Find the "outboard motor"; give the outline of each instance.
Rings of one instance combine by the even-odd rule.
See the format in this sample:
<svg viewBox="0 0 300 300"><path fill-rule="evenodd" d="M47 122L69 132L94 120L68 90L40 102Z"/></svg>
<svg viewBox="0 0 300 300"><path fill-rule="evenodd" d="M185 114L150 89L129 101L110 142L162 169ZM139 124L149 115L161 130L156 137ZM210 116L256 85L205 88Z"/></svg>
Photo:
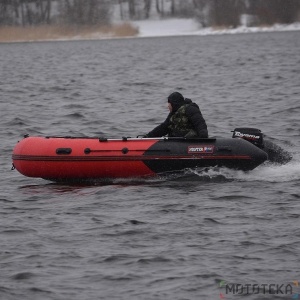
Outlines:
<svg viewBox="0 0 300 300"><path fill-rule="evenodd" d="M233 138L242 138L246 140L264 151L268 154L268 160L271 162L282 164L286 164L287 163L292 159L292 155L287 151L270 141L265 139L262 132L258 129L254 128L235 128L233 132Z"/></svg>
<svg viewBox="0 0 300 300"><path fill-rule="evenodd" d="M258 147L262 149L263 147L263 136L262 132L258 129L254 128L235 128L233 132L233 138L242 138L248 141Z"/></svg>

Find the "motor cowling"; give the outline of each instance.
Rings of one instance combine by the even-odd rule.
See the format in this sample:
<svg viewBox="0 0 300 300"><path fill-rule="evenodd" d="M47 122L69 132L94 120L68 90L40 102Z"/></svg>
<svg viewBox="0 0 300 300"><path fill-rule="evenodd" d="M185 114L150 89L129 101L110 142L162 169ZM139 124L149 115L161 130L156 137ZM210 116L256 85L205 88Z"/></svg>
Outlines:
<svg viewBox="0 0 300 300"><path fill-rule="evenodd" d="M260 148L263 148L264 144L263 138L263 134L259 129L253 128L235 128L233 132L233 138L242 138L246 140L251 143Z"/></svg>
<svg viewBox="0 0 300 300"><path fill-rule="evenodd" d="M235 128L233 132L233 138L242 138L246 140L264 151L268 154L268 160L273 163L285 164L289 162L292 158L292 156L289 152L277 145L271 141L263 137L263 133L258 129L254 128Z"/></svg>

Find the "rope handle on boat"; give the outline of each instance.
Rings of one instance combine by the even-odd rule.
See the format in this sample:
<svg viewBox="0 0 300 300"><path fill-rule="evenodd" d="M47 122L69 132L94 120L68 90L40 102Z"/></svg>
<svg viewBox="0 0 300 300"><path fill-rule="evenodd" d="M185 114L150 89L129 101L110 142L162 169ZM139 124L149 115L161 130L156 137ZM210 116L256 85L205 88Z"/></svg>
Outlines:
<svg viewBox="0 0 300 300"><path fill-rule="evenodd" d="M87 155L93 152L94 153L99 153L112 152L116 152L120 151L124 154L126 154L130 151L141 152L146 152L144 151L151 152L171 152L171 150L167 148L165 149L132 149L130 150L126 147L125 147L121 149L100 149L94 150L89 148L85 148L84 151L85 154Z"/></svg>

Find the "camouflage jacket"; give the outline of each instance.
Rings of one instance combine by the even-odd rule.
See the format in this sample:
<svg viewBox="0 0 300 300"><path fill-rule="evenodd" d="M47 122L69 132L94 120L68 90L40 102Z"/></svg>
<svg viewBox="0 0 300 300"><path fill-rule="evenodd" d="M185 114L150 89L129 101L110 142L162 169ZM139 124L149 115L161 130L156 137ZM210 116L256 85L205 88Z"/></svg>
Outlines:
<svg viewBox="0 0 300 300"><path fill-rule="evenodd" d="M189 119L187 115L186 110L189 104L185 104L180 107L170 118L168 128L169 136L179 137L184 137L188 134L188 137L196 137L197 133L194 129L194 127L192 123Z"/></svg>
<svg viewBox="0 0 300 300"><path fill-rule="evenodd" d="M147 134L148 137L159 137L167 135L171 137L199 137L204 138L208 137L207 125L197 104L193 103L191 100L187 100L185 104L178 108L177 112L171 112L163 123L159 125Z"/></svg>

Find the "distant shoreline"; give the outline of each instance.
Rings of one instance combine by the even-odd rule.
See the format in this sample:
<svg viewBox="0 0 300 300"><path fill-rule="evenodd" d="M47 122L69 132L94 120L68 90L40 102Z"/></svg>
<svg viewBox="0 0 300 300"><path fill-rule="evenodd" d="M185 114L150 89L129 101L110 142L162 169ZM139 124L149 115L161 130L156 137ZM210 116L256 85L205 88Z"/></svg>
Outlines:
<svg viewBox="0 0 300 300"><path fill-rule="evenodd" d="M48 25L32 27L27 27L5 26L0 27L0 43L36 42L61 41L101 40L108 39L157 37L180 36L202 36L215 35L236 34L266 32L277 32L300 31L300 23L296 23L287 25L281 24L276 24L272 26L248 27L242 26L235 28L199 28L199 24L191 19L167 19L165 20L149 20L126 23L115 24L110 26L91 27L85 26L70 27L66 26Z"/></svg>

